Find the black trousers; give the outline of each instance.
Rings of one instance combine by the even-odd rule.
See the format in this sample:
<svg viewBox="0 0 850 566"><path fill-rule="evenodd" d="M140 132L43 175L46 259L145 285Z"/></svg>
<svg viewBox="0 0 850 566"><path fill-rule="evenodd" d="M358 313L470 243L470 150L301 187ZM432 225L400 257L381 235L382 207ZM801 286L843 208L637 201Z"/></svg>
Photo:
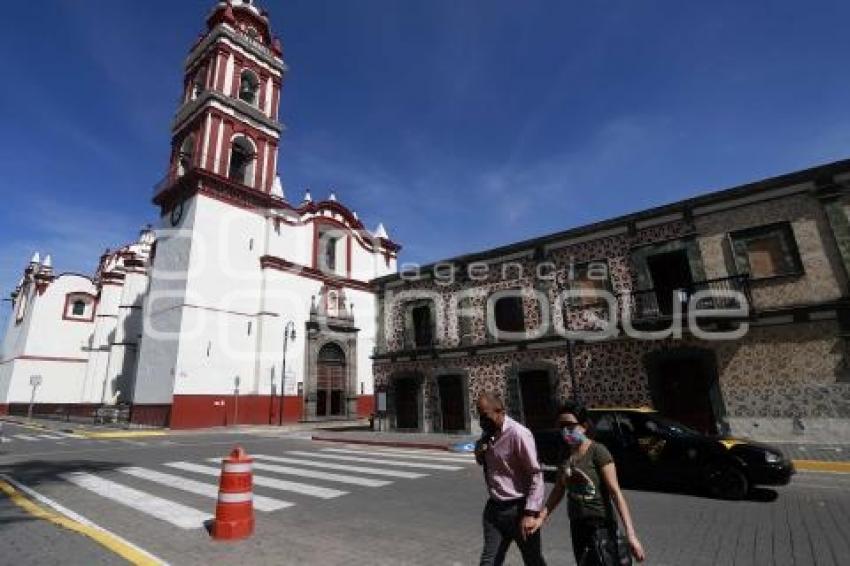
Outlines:
<svg viewBox="0 0 850 566"><path fill-rule="evenodd" d="M602 522L584 522L576 520L570 522L570 527L573 551L577 566L616 566L620 563L616 555L616 545L615 540L612 536L610 527Z"/></svg>
<svg viewBox="0 0 850 566"><path fill-rule="evenodd" d="M483 524L484 544L480 560L480 566L502 566L506 553L512 542L516 542L526 566L546 566L542 554L540 529L523 541L521 534L520 526L525 506L525 499L519 499L507 502L502 502L490 499L486 505L483 514Z"/></svg>

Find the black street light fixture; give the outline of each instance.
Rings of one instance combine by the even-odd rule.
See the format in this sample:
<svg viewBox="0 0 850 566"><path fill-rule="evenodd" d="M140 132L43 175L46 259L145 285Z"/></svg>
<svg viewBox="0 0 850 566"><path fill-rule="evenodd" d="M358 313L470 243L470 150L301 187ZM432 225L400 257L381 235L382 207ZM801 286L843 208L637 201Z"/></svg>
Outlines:
<svg viewBox="0 0 850 566"><path fill-rule="evenodd" d="M283 343L282 365L281 376L281 384L279 402L279 426L282 426L283 422L284 401L286 369L286 353L289 339L293 341L296 339L296 335L294 322L288 321L285 326L284 330Z"/></svg>

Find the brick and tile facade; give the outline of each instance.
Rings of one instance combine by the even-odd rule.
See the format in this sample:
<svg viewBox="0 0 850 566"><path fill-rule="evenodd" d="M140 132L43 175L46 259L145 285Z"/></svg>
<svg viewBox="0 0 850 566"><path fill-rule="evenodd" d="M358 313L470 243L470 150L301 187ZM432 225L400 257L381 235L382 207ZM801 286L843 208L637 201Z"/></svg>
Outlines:
<svg viewBox="0 0 850 566"><path fill-rule="evenodd" d="M709 422L718 430L769 438L803 435L825 439L850 432L850 381L848 377L848 261L850 257L850 196L844 185L850 178L850 160L778 177L547 236L422 267L418 272L387 276L375 281L381 301L374 367L376 384L387 387L389 422L424 431L444 431L444 410L457 411L457 400L439 398L447 375L462 381L464 392L462 402L465 431L475 429L474 399L484 389L502 393L512 414L528 420L527 407L541 407L535 397L546 391L559 402L575 394L592 406L635 405L688 404L687 394L691 369L704 383ZM658 258L676 259L687 280L682 301L699 291L707 293L710 308L727 305L716 297L738 290L748 311L743 317L725 318L712 312L698 318L702 328L717 331L746 327L741 336L731 340L701 340L685 326L681 337L662 335L676 317L665 300L662 286ZM487 321L494 316L493 295L508 288L521 291L525 340L499 340L487 332ZM618 321L612 321L606 305L560 300L559 294L574 286L576 268L589 262L606 267L607 279L598 287L610 290ZM790 268L769 277L742 272L740 234L750 237L744 261L776 262L787 256ZM412 306L430 307L428 343L416 342ZM566 340L557 330L620 330L619 335L600 340ZM624 311L637 329L660 333L651 341L622 333ZM523 381L532 378L549 384L530 390ZM787 234L783 237L763 236L762 231Z"/></svg>

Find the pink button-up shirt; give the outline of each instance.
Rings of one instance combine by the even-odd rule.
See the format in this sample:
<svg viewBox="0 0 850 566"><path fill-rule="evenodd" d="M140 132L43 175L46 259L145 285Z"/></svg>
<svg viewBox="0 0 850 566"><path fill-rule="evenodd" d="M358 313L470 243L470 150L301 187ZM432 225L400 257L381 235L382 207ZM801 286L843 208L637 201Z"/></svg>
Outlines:
<svg viewBox="0 0 850 566"><path fill-rule="evenodd" d="M496 434L491 445L484 454L485 477L490 497L495 500L504 501L526 497L525 510L540 511L543 505L544 491L543 476L537 458L536 447L533 435L527 428L506 415L501 430Z"/></svg>

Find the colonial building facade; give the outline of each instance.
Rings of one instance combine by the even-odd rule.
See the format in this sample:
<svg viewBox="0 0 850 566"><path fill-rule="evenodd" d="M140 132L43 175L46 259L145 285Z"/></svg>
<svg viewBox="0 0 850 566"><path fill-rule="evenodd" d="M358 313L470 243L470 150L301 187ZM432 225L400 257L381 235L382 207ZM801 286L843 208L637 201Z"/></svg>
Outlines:
<svg viewBox="0 0 850 566"><path fill-rule="evenodd" d="M381 309L375 368L377 387L386 391L389 422L398 430L475 432L474 398L484 389L503 393L510 413L533 428L551 426L555 403L574 396L593 406L652 406L701 430L739 433L764 438L789 438L795 435L834 440L850 435L850 366L848 362L848 267L850 263L850 195L850 159L542 237L376 279Z"/></svg>
<svg viewBox="0 0 850 566"><path fill-rule="evenodd" d="M280 40L272 35L267 14L248 0L233 0L215 4L204 31L186 57L183 99L172 124L171 157L167 175L155 188L153 200L162 220L156 231L145 230L138 242L104 255L95 277L52 273L52 260L33 257L15 293L0 363L0 412L23 413L34 396L36 414L87 414L100 407L122 407L131 422L180 428L241 423L265 424L304 419L353 418L372 412L371 354L374 348L376 298L368 281L395 271L399 246L390 240L382 224L372 231L331 192L324 200L314 201L308 190L300 202L288 201L277 173L281 124L277 114L285 70Z"/></svg>

